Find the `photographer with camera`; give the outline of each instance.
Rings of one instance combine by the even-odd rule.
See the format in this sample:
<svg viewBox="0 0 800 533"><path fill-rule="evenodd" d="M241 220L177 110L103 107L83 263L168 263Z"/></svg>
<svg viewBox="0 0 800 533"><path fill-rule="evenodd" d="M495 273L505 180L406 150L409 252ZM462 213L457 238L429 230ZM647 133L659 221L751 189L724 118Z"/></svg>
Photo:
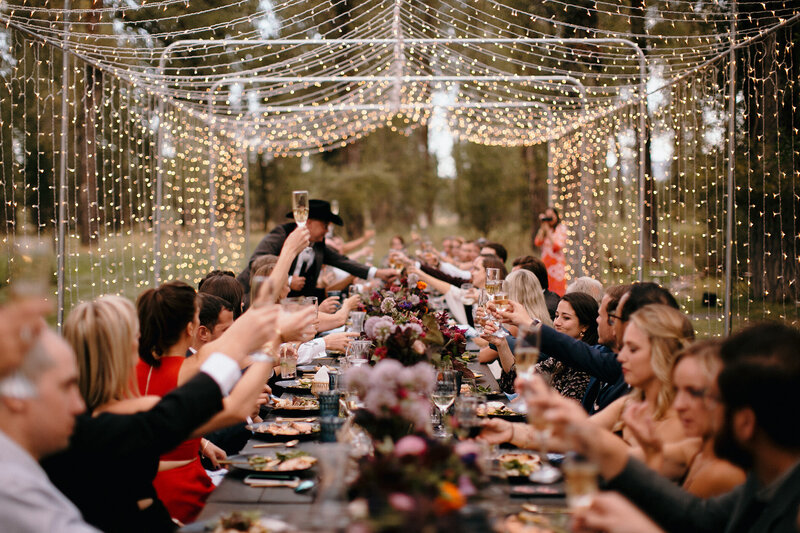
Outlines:
<svg viewBox="0 0 800 533"><path fill-rule="evenodd" d="M533 243L541 249L541 257L547 268L549 290L563 296L566 288L565 269L565 257L563 249L566 242L566 229L560 222L559 212L554 207L549 207L539 217L541 224Z"/></svg>

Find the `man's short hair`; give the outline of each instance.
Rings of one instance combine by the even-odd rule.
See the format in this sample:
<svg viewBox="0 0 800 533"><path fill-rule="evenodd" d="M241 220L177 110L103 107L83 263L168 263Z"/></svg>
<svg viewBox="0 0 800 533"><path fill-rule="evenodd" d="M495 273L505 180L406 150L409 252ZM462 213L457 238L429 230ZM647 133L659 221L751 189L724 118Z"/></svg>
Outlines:
<svg viewBox="0 0 800 533"><path fill-rule="evenodd" d="M543 290L548 290L549 285L546 265L542 260L535 256L530 255L518 257L513 261L512 266L520 266L520 268L530 271L537 277Z"/></svg>
<svg viewBox="0 0 800 533"><path fill-rule="evenodd" d="M618 314L623 322L627 322L631 314L646 305L653 304L664 304L679 310L680 307L675 299L669 291L654 282L638 282L632 284L627 292L628 297Z"/></svg>
<svg viewBox="0 0 800 533"><path fill-rule="evenodd" d="M621 284L608 287L605 290L605 295L610 297L606 310L606 312L610 314L615 312L620 300L625 293L629 291L630 285L626 284Z"/></svg>
<svg viewBox="0 0 800 533"><path fill-rule="evenodd" d="M12 398L31 398L37 395L37 384L44 373L53 366L54 362L46 346L45 337L49 335L57 335L49 330L44 330L25 356L20 366L12 373L0 380L0 396Z"/></svg>
<svg viewBox="0 0 800 533"><path fill-rule="evenodd" d="M502 244L494 242L487 242L482 246L486 248L491 248L500 259L505 263L507 260L507 256L508 256L506 248Z"/></svg>
<svg viewBox="0 0 800 533"><path fill-rule="evenodd" d="M587 276L583 276L577 278L568 285L565 292L568 293L577 292L586 294L590 296L600 303L604 294L603 287L599 281Z"/></svg>
<svg viewBox="0 0 800 533"><path fill-rule="evenodd" d="M731 413L743 408L753 409L757 424L776 445L790 449L800 449L800 425L794 422L800 407L800 358L797 351L800 346L800 331L787 325L775 322L765 322L748 327L731 336L723 342L720 353L723 363L723 368L718 377L719 390L727 411Z"/></svg>
<svg viewBox="0 0 800 533"><path fill-rule="evenodd" d="M209 331L213 330L219 320L219 316L223 309L233 312L233 306L226 300L212 294L200 292L198 295L199 317L200 325L205 326Z"/></svg>
<svg viewBox="0 0 800 533"><path fill-rule="evenodd" d="M232 308L234 320L238 318L242 312L242 303L244 295L244 288L236 279L232 272L228 276L228 272L212 271L201 282L197 292L211 294L222 298L229 302Z"/></svg>
<svg viewBox="0 0 800 533"><path fill-rule="evenodd" d="M267 254L256 257L250 265L251 278L255 276L257 271L262 267L266 265L270 265L274 266L278 260L278 256L270 254Z"/></svg>

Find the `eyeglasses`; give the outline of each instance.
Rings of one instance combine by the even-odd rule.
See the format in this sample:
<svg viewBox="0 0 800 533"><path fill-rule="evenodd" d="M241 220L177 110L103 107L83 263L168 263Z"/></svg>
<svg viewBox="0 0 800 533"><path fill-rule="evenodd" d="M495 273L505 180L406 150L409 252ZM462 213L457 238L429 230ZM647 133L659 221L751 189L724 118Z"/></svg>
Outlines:
<svg viewBox="0 0 800 533"><path fill-rule="evenodd" d="M613 326L615 322L615 320L621 320L621 317L612 314L608 314L608 317L607 322L609 326Z"/></svg>

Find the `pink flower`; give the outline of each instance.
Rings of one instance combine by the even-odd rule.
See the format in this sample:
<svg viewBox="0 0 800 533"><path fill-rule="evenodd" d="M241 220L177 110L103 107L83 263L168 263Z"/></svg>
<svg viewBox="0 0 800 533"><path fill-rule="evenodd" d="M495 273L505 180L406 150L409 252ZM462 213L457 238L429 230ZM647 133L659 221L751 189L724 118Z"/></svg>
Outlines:
<svg viewBox="0 0 800 533"><path fill-rule="evenodd" d="M396 492L389 495L388 500L389 504L395 509L399 511L407 512L411 512L415 509L416 503L413 498L412 498L406 494Z"/></svg>
<svg viewBox="0 0 800 533"><path fill-rule="evenodd" d="M418 456L424 453L428 447L426 443L422 438L412 435L404 437L397 441L394 450L395 455L399 457L410 455Z"/></svg>
<svg viewBox="0 0 800 533"><path fill-rule="evenodd" d="M474 442L470 441L459 441L455 446L455 451L458 456L463 458L468 456L473 455L477 456L481 451L479 447Z"/></svg>
<svg viewBox="0 0 800 533"><path fill-rule="evenodd" d="M458 488L463 496L468 497L475 495L477 491L475 487L467 475L462 474L458 480Z"/></svg>

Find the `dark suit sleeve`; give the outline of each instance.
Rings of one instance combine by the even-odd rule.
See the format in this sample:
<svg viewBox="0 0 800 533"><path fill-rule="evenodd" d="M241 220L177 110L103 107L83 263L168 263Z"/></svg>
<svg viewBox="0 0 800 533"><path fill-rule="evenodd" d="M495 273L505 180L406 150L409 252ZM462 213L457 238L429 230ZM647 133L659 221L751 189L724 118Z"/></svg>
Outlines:
<svg viewBox="0 0 800 533"><path fill-rule="evenodd" d="M442 281L444 281L454 286L459 287L463 284L469 282L469 279L460 278L452 276L446 274L440 270L429 265L422 263L420 265L420 270L429 275Z"/></svg>
<svg viewBox="0 0 800 533"><path fill-rule="evenodd" d="M279 255L288 234L287 227L283 225L275 228L262 239L251 256L245 269L237 276L237 280L244 286L245 292L249 292L250 288L250 268L255 259L264 255Z"/></svg>
<svg viewBox="0 0 800 533"><path fill-rule="evenodd" d="M149 411L126 415L104 413L96 417L86 416L79 417L73 439L78 439L70 446L85 449L103 450L104 457L122 459L136 453L158 456L174 448L189 437L192 431L204 423L223 408L222 393L217 383L206 374L200 373L185 384L175 389L165 396Z"/></svg>
<svg viewBox="0 0 800 533"><path fill-rule="evenodd" d="M323 257L323 263L343 270L359 278L366 279L369 273L369 268L365 265L352 260L328 247L329 246L324 246Z"/></svg>
<svg viewBox="0 0 800 533"><path fill-rule="evenodd" d="M608 489L618 491L629 499L668 532L695 533L718 533L726 530L726 525L734 513L738 501L744 489L744 484L717 498L703 499L688 493L670 481L651 470L638 460L631 458L622 472L607 484Z"/></svg>
<svg viewBox="0 0 800 533"><path fill-rule="evenodd" d="M612 383L616 382L621 376L621 366L612 352L604 352L594 347L559 332L549 326L542 326L542 337L541 352L562 362L569 367L583 371L605 382Z"/></svg>

